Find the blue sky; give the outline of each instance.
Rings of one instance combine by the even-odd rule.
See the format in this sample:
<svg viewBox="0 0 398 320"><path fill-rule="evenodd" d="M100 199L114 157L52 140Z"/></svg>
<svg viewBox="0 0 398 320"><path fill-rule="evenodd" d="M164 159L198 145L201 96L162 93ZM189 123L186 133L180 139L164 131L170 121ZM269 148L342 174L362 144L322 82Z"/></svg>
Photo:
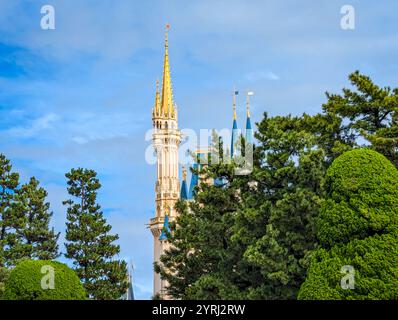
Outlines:
<svg viewBox="0 0 398 320"><path fill-rule="evenodd" d="M16 171L20 172L24 183L31 176L36 176L47 190L54 215L53 224L63 235L66 212L61 202L67 198L64 174L73 167L87 167L97 171L103 186L99 194L99 201L114 232L120 235L121 257L135 261L135 292L138 299L149 299L152 293L152 235L144 226L154 214L155 167L146 163L144 153L149 144L144 135L151 126L151 110L154 100L155 80L162 72L164 25L170 23L170 57L174 96L179 108L179 123L181 128L225 128L232 125L231 92L234 86L243 91L250 89L255 92L252 102L252 117L254 121L260 120L264 111L272 115L311 113L319 111L325 99L324 91L338 92L348 84L347 75L357 69L369 75L379 84L397 87L398 21L398 1L341 1L337 0L267 1L204 0L196 1L67 0L59 1L0 0L0 151L10 158ZM352 4L356 10L356 30L341 30L340 25L340 8L345 4ZM56 30L40 29L40 7L46 4L54 5ZM244 96L238 96L238 125L244 125Z"/></svg>

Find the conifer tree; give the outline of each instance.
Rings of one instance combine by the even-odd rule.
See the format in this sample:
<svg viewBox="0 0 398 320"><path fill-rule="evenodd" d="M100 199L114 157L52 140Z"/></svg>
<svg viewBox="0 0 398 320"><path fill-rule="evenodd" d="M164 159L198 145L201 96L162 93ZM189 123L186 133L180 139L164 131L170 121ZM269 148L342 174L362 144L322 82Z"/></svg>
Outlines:
<svg viewBox="0 0 398 320"><path fill-rule="evenodd" d="M304 130L305 124L302 118L289 116L270 118L265 114L256 135L259 142L256 152L257 162L251 179L256 182L256 190L244 188L242 194L243 203L242 209L237 212L234 240L241 244L244 251L244 257L243 261L254 269L258 269L261 281L253 281L248 291L248 298L263 299L294 299L306 274L305 257L316 246L316 242L313 225L313 219L318 213L321 196L320 187L324 171L324 151L316 145L316 140L312 134Z"/></svg>
<svg viewBox="0 0 398 320"><path fill-rule="evenodd" d="M5 252L8 246L10 235L10 231L12 224L13 215L11 213L10 208L14 200L14 196L16 192L19 182L19 174L12 171L12 167L9 160L2 154L0 154L0 297L4 289L4 282L9 273L7 269L9 264L6 259Z"/></svg>
<svg viewBox="0 0 398 320"><path fill-rule="evenodd" d="M39 186L39 181L32 177L28 183L21 186L15 193L15 197L14 202L11 206L11 212L14 217L12 227L13 231L11 240L6 255L8 260L17 262L22 259L52 260L58 257L58 242L59 233L55 233L54 229L49 227L50 220L53 214L49 211L50 205L46 200L47 194L46 190Z"/></svg>
<svg viewBox="0 0 398 320"><path fill-rule="evenodd" d="M155 263L155 271L160 273L163 279L168 280L167 294L177 299L221 299L236 298L238 291L231 281L234 275L231 271L237 260L236 252L231 248L232 244L230 239L234 213L239 205L238 194L234 185L226 188L222 185L209 185L205 183L200 183L195 192L195 201L189 203L181 201L177 203L177 210L180 215L177 219L177 225L171 223L172 234L167 235L172 247L160 258L161 263ZM233 174L233 165L224 165L220 164L211 166L212 173L225 184L231 183ZM205 181L209 175L209 167L200 172ZM214 289L215 286L229 289L218 293L218 289Z"/></svg>
<svg viewBox="0 0 398 320"><path fill-rule="evenodd" d="M66 242L66 257L72 259L76 271L91 299L106 300L119 299L127 288L127 265L125 261L113 260L114 256L119 254L121 248L113 242L118 239L118 235L110 235L111 227L103 216L100 205L96 201L98 190L101 186L95 171L86 169L79 168L73 169L66 175L69 194L74 198L64 201L64 205L67 205Z"/></svg>
<svg viewBox="0 0 398 320"><path fill-rule="evenodd" d="M314 136L302 128L306 127L300 118L288 117L269 118L265 115L264 120L259 124L258 145L255 149L253 172L247 175L235 175L235 163L207 166L201 174L220 179L224 183L215 185L200 183L194 201L190 203L179 202L177 209L180 214L175 229L170 237L171 247L161 258L162 265L156 265L156 269L169 284L168 293L175 298L190 299L291 299L295 297L306 274L305 256L316 244L312 219L318 212L320 199L320 185L324 170L324 151L316 148Z"/></svg>
<svg viewBox="0 0 398 320"><path fill-rule="evenodd" d="M344 88L342 94L335 94L327 93L328 102L323 105L323 112L329 116L338 116L341 120L341 130L344 130L356 139L357 144L364 145L356 138L361 137L370 142L373 149L383 154L398 167L398 105L398 88L392 89L389 87L381 87L377 85L367 76L357 71L349 75L349 79L354 88L350 89Z"/></svg>

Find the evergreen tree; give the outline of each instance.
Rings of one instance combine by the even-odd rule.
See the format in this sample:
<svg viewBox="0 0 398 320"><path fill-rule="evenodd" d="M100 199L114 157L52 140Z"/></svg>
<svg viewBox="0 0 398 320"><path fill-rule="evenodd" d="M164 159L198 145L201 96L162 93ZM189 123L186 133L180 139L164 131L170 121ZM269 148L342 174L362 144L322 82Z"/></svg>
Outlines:
<svg viewBox="0 0 398 320"><path fill-rule="evenodd" d="M177 225L170 238L171 248L161 258L162 265L156 265L156 269L169 284L168 294L176 298L193 299L291 299L295 297L306 274L306 255L316 246L316 242L312 219L318 213L320 201L320 185L325 168L324 153L322 149L316 148L314 136L302 128L306 126L300 118L286 117L267 118L267 114L259 125L259 145L255 148L253 173L246 175L235 175L235 164L223 164L207 166L200 174L219 179L223 184L210 185L202 182L197 189L194 201L189 203L179 203L177 207L180 216L177 220Z"/></svg>
<svg viewBox="0 0 398 320"><path fill-rule="evenodd" d="M212 185L201 182L195 192L195 201L190 203L179 201L176 206L179 214L177 224L171 223L172 234L167 235L172 247L160 258L161 263L155 263L155 271L160 273L163 279L168 280L167 294L177 299L222 299L237 298L236 293L239 293L232 281L234 275L231 271L236 262L235 252L232 246L230 237L233 223L233 216L239 203L238 194L233 182L233 165L219 165L211 166L212 173L230 187L227 188L222 184ZM209 178L210 167L201 170L200 173L204 179ZM220 292L212 286L220 286L228 289ZM213 290L206 289L209 285Z"/></svg>
<svg viewBox="0 0 398 320"><path fill-rule="evenodd" d="M398 116L397 112L398 108L398 88L392 89L388 87L383 88L373 83L371 79L367 76L363 75L357 71L349 75L349 79L355 90L344 88L341 95L327 93L328 102L323 105L324 112L331 117L336 116L341 119L340 128L356 139L356 143L360 145L365 145L357 138L361 137L369 141L373 149L383 154L398 167Z"/></svg>
<svg viewBox="0 0 398 320"><path fill-rule="evenodd" d="M316 140L312 134L304 130L305 124L302 118L288 116L269 118L265 113L256 136L259 142L255 152L257 158L252 176L250 185L254 184L256 188L241 186L242 204L242 209L237 212L234 234L235 241L239 242L244 252L243 261L254 270L257 270L257 276L251 280L250 286L247 290L247 298L262 299L294 299L306 274L306 256L316 245L313 221L314 217L318 214L321 196L320 186L325 168L325 158L324 151L316 145Z"/></svg>
<svg viewBox="0 0 398 320"><path fill-rule="evenodd" d="M64 201L64 205L68 206L67 210L66 237L66 257L72 259L77 273L90 297L94 299L119 299L126 290L128 286L127 279L127 265L125 261L116 260L112 260L115 255L119 254L120 250L119 246L113 243L118 239L118 235L110 235L111 227L106 221L100 207L96 202L97 192L101 186L95 171L86 169L79 168L70 170L66 175L69 194L75 198Z"/></svg>
<svg viewBox="0 0 398 320"><path fill-rule="evenodd" d="M2 154L0 154L0 297L4 289L4 282L10 272L6 269L10 263L6 260L5 253L9 243L11 227L13 223L14 218L11 212L10 208L14 200L14 196L16 192L19 182L19 174L12 171L12 167L9 160Z"/></svg>
<svg viewBox="0 0 398 320"><path fill-rule="evenodd" d="M14 217L12 226L13 232L9 247L5 254L8 260L16 262L23 259L28 259L51 260L59 257L57 240L58 242L59 233L55 233L54 228L50 229L49 225L52 214L49 210L50 204L46 201L47 193L45 189L39 186L39 181L32 177L28 183L21 186L15 193L15 200L10 209Z"/></svg>

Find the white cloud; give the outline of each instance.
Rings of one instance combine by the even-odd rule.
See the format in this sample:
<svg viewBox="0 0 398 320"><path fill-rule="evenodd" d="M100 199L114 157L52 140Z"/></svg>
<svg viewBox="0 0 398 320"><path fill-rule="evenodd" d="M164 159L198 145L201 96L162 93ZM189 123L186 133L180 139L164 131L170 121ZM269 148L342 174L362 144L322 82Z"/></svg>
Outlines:
<svg viewBox="0 0 398 320"><path fill-rule="evenodd" d="M31 121L28 125L22 126L16 126L9 129L4 132L2 132L6 134L15 138L28 138L33 137L40 134L45 130L54 129L55 124L59 118L55 113L49 113L42 116Z"/></svg>
<svg viewBox="0 0 398 320"><path fill-rule="evenodd" d="M257 71L255 72L251 72L246 74L245 77L248 81L252 81L269 80L273 81L278 80L280 80L280 77L274 73L270 71L266 72L262 71Z"/></svg>

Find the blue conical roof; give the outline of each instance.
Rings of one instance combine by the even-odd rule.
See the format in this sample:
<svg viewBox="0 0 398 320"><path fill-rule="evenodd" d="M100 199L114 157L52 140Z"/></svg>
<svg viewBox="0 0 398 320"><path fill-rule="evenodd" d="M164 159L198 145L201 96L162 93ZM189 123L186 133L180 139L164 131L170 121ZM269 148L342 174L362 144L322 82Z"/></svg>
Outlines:
<svg viewBox="0 0 398 320"><path fill-rule="evenodd" d="M194 187L198 185L198 180L199 182L198 175L196 173L192 173L192 175L190 185L188 196L188 199L193 199ZM193 169L196 170L198 169L198 164L196 163L193 164Z"/></svg>
<svg viewBox="0 0 398 320"><path fill-rule="evenodd" d="M251 124L250 116L248 116L247 119L246 124L246 128L245 139L246 143L254 144L253 143L253 132Z"/></svg>
<svg viewBox="0 0 398 320"><path fill-rule="evenodd" d="M181 186L180 195L180 199L182 200L186 200L188 199L188 195L187 186L186 180L183 180Z"/></svg>
<svg viewBox="0 0 398 320"><path fill-rule="evenodd" d="M164 223L161 234L159 238L159 240L164 241L162 240L167 240L167 236L166 231L169 233L170 233L169 222L169 216L167 213L165 216Z"/></svg>
<svg viewBox="0 0 398 320"><path fill-rule="evenodd" d="M238 130L237 121L235 118L233 121L232 137L231 140L231 158L233 158L236 154L237 150L237 146L239 134Z"/></svg>

